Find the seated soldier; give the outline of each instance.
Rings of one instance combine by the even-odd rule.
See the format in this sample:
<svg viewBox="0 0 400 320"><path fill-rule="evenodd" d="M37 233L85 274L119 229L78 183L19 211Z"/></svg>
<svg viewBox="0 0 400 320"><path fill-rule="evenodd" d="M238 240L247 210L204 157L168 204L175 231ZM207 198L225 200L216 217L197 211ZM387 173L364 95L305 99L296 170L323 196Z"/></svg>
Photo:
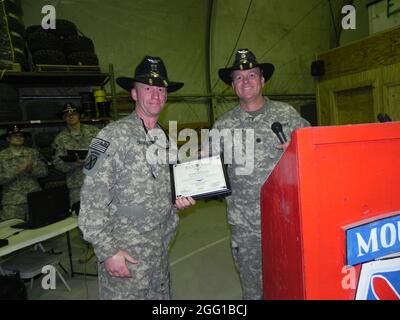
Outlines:
<svg viewBox="0 0 400 320"><path fill-rule="evenodd" d="M25 138L28 134L19 128L17 125L14 125L7 129L7 133L1 137L6 139L10 146L0 152L0 185L2 185L3 194L2 197L2 211L0 220L6 220L14 218L26 219L27 215L27 193L42 190L36 178L47 176L47 165L41 159L38 151L34 149L24 146Z"/></svg>

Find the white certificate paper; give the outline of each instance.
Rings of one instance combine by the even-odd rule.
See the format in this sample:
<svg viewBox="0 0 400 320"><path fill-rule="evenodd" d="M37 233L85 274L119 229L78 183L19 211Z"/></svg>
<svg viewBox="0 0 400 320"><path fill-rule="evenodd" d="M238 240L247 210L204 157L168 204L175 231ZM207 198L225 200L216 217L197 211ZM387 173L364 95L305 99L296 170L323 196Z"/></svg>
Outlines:
<svg viewBox="0 0 400 320"><path fill-rule="evenodd" d="M222 164L220 155L216 156L194 160L178 164L172 166L173 197L175 198L181 196L186 197L191 196L195 199L207 198L209 197L230 194L230 190L229 181Z"/></svg>

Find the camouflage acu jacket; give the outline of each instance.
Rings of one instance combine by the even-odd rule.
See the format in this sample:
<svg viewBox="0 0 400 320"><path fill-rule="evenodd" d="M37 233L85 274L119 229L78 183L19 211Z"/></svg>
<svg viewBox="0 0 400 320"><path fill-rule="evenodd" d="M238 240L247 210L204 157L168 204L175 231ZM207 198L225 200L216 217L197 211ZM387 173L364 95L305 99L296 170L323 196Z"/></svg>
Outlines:
<svg viewBox="0 0 400 320"><path fill-rule="evenodd" d="M3 189L2 205L17 205L26 203L27 199L26 197L27 193L37 191L41 189L39 184L37 178L47 176L47 166L40 158L38 151L27 147L22 147L20 155L15 155L10 148L5 149L0 152L0 183ZM32 172L21 172L21 168L29 158L32 162Z"/></svg>
<svg viewBox="0 0 400 320"><path fill-rule="evenodd" d="M146 158L146 151L154 142L150 141L140 118L134 113L103 128L91 144L85 166L84 171L86 175L81 191L81 205L79 217L79 226L83 232L84 238L93 244L96 254L101 261L117 253L120 248L129 251L129 246L141 235L158 228L166 223L174 229L177 224L177 214L172 208L169 168L168 164L160 164L150 165ZM164 227L161 227L162 232L158 231L161 243L163 237Z"/></svg>
<svg viewBox="0 0 400 320"><path fill-rule="evenodd" d="M260 226L260 189L282 154L282 150L276 148L280 143L277 137L271 129L272 122L280 122L283 127L283 131L288 141L294 129L310 125L307 121L301 117L293 107L286 103L273 101L266 98L263 112L258 113L254 116L246 112L238 106L222 115L215 123L214 128L220 130L229 128L232 132L236 129L250 129L254 130L254 168L252 174L238 175L235 169L241 167L235 163L235 158L231 165L228 165L228 174L230 179L232 190L232 195L227 197L228 215L228 222L257 233L261 233ZM245 144L243 139L242 143Z"/></svg>
<svg viewBox="0 0 400 320"><path fill-rule="evenodd" d="M65 173L66 173L66 179L67 185L69 189L80 188L83 182L84 176L82 172L82 168L77 166L73 163L69 162L65 162L59 157L67 155L67 149L88 149L91 141L98 133L100 131L97 127L83 124L81 122L80 133L76 134L72 132L67 128L61 131L56 137L53 142L52 146L55 150L55 154L53 163L57 169Z"/></svg>

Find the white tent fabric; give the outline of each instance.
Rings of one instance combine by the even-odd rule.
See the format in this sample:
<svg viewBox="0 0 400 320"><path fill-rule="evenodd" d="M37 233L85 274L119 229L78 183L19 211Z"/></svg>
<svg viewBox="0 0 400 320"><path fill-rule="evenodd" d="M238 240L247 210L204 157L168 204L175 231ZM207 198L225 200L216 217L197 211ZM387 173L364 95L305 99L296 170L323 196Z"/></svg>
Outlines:
<svg viewBox="0 0 400 320"><path fill-rule="evenodd" d="M185 87L172 95L182 97L181 102L170 102L163 115L161 120L175 119L181 122L207 122L209 116L207 99L201 98L212 96L215 116L233 106L232 102L221 106L216 103L224 101L223 97L234 93L223 82L218 80L218 69L232 63L235 50L239 48L249 48L255 53L259 61L271 61L276 67L275 74L265 87L264 94L314 94L314 80L310 74L310 65L316 54L328 50L330 43L331 27L328 1L312 0L168 0L22 0L25 26L40 24L43 16L41 9L44 5L51 4L56 8L57 19L66 19L74 22L82 33L92 39L103 70L107 72L109 63L113 63L116 76L132 76L137 63L146 55L153 55L162 57L167 66L170 79L185 82Z"/></svg>

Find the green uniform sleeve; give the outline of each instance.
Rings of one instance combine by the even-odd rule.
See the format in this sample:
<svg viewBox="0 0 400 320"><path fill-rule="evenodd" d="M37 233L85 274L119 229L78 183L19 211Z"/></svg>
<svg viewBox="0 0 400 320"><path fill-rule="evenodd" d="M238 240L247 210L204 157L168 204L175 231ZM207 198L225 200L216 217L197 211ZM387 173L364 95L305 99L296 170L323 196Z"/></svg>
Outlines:
<svg viewBox="0 0 400 320"><path fill-rule="evenodd" d="M114 152L112 144L104 144L108 146L103 149L99 148L103 151L102 157L95 158L96 166L88 170L97 170L86 175L81 191L81 204L78 223L81 230L82 230L84 239L91 243L100 262L102 262L117 253L119 249L116 245L115 240L112 235L113 225L113 221L110 212L110 204L113 198L113 187L115 183L116 167L119 160L119 152ZM107 142L108 139L103 136L100 140ZM97 141L98 137L93 140Z"/></svg>

